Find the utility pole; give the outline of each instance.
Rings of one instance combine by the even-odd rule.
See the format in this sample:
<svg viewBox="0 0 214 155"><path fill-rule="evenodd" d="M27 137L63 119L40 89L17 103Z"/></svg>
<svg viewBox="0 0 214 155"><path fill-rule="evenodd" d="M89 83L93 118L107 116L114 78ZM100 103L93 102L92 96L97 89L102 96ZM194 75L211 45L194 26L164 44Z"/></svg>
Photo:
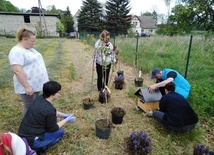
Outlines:
<svg viewBox="0 0 214 155"><path fill-rule="evenodd" d="M39 12L40 21L39 26L42 33L42 24L41 15L43 17L45 28L45 36L48 36L47 26L46 23L43 11L42 8L43 10L42 5L40 0L38 0Z"/></svg>

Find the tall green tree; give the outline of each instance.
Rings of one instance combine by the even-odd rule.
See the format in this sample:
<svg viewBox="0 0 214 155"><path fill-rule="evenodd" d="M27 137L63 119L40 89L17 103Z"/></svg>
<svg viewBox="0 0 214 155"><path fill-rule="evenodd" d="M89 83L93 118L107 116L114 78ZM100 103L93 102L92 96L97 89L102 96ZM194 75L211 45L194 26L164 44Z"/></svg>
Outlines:
<svg viewBox="0 0 214 155"><path fill-rule="evenodd" d="M176 6L172 9L172 13L174 13L169 17L168 22L169 20L169 23L173 24L178 28L181 33L190 33L191 31L194 27L193 20L194 16L194 12L190 11L192 10L187 7L188 6L184 6L180 4Z"/></svg>
<svg viewBox="0 0 214 155"><path fill-rule="evenodd" d="M183 0L188 8L188 9L192 11L190 12L194 14L192 18L192 24L195 25L196 28L200 30L205 30L209 32L214 32L214 1L212 0Z"/></svg>
<svg viewBox="0 0 214 155"><path fill-rule="evenodd" d="M103 21L102 8L101 3L98 2L98 0L84 0L83 2L83 6L81 7L79 16L78 17L78 29L79 31L94 32L101 31L103 23Z"/></svg>
<svg viewBox="0 0 214 155"><path fill-rule="evenodd" d="M4 0L0 0L0 11L5 12L20 12L20 10L18 8L8 1Z"/></svg>
<svg viewBox="0 0 214 155"><path fill-rule="evenodd" d="M131 28L131 15L128 15L131 9L129 5L129 0L108 0L106 4L106 28L111 32L113 32L118 35L119 34L127 34L128 29Z"/></svg>
<svg viewBox="0 0 214 155"><path fill-rule="evenodd" d="M73 17L70 11L69 7L67 7L65 12L64 10L63 13L61 15L61 19L60 20L63 25L64 25L65 30L69 35L69 33L74 31L73 24L74 24Z"/></svg>

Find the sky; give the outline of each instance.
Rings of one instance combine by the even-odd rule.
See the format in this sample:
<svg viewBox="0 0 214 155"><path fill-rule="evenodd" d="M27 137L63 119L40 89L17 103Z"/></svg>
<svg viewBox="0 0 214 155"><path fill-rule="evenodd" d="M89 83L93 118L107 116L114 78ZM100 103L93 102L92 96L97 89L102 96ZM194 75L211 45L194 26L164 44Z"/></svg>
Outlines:
<svg viewBox="0 0 214 155"><path fill-rule="evenodd" d="M130 14L137 15L139 16L141 12L143 13L147 11L151 12L154 10L159 14L167 14L167 8L164 2L164 0L130 0L130 4L131 8ZM82 5L82 0L40 0L42 7L42 8L47 9L47 7L51 5L55 5L56 9L66 10L66 9L68 5L71 12L73 16ZM39 6L38 3L39 0L8 0L6 1L10 1L12 4L20 9L26 8L24 9L29 10L34 6ZM100 2L106 2L106 0L97 0ZM173 5L172 3L171 5Z"/></svg>

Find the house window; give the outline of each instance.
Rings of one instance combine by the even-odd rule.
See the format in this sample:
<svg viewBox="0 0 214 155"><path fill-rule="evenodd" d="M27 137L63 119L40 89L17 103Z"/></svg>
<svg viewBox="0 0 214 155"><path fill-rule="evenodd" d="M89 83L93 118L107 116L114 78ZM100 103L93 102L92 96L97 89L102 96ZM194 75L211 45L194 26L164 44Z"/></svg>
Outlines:
<svg viewBox="0 0 214 155"><path fill-rule="evenodd" d="M137 22L133 22L133 25L137 26Z"/></svg>
<svg viewBox="0 0 214 155"><path fill-rule="evenodd" d="M30 23L30 16L28 15L24 15L24 22L26 23Z"/></svg>

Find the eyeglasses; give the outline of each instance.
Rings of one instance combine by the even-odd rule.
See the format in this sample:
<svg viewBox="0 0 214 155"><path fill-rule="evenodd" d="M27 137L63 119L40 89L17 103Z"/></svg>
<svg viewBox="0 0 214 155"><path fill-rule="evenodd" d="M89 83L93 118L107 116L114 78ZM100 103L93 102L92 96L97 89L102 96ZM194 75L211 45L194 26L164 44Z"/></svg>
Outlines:
<svg viewBox="0 0 214 155"><path fill-rule="evenodd" d="M59 91L56 93L60 94L62 92Z"/></svg>

